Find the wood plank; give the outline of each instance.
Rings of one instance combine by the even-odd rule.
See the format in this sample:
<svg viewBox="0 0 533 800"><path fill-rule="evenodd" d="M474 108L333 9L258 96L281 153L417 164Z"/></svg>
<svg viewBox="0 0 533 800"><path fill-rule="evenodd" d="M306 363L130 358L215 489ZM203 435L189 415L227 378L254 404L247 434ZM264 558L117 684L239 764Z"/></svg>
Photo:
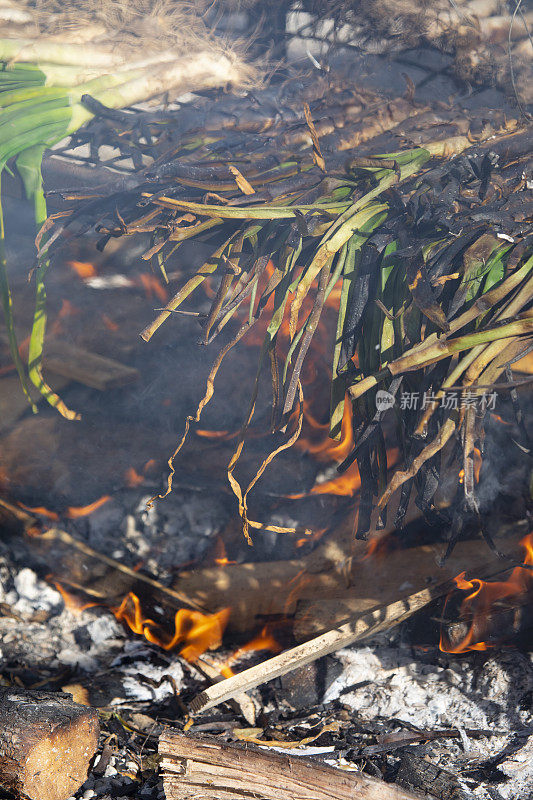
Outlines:
<svg viewBox="0 0 533 800"><path fill-rule="evenodd" d="M82 348L63 341L48 341L44 351L43 365L48 372L74 380L87 386L102 391L122 387L138 380L139 376L138 370L120 363L112 359L92 353Z"/></svg>

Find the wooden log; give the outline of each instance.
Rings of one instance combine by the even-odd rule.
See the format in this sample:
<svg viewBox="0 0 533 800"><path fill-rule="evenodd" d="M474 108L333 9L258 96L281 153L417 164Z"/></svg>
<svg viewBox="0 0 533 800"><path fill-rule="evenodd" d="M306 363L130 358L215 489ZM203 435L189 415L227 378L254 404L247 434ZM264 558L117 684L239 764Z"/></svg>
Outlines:
<svg viewBox="0 0 533 800"><path fill-rule="evenodd" d="M175 591L207 612L215 612L231 603L232 611L228 625L228 631L245 632L260 624L265 617L283 614L295 617L295 636L299 642L325 631L359 613L365 613L379 604L388 604L425 588L449 580L464 570L477 577L486 578L485 570L502 563L478 540L459 542L444 566L437 566L445 548L443 544L424 545L405 549L389 550L383 557L367 555L368 542L353 541L351 518L333 531L331 537L306 557L287 561L261 562L216 566L181 573L174 585ZM521 552L513 545L513 553L521 560ZM511 550L511 541L504 549Z"/></svg>
<svg viewBox="0 0 533 800"><path fill-rule="evenodd" d="M0 784L18 797L24 797L33 800L65 800L76 792L86 779L92 759L98 745L99 725L96 711L92 708L74 703L70 695L25 690L17 687L0 689Z"/></svg>
<svg viewBox="0 0 533 800"><path fill-rule="evenodd" d="M187 735L169 729L160 736L159 744L160 766L166 800L182 800L199 797L203 800L239 800L244 797L252 797L256 800L358 800L415 800L418 796L393 784L389 784L361 773L349 772L315 762L305 757L288 755L263 749L248 743L225 743L212 736Z"/></svg>

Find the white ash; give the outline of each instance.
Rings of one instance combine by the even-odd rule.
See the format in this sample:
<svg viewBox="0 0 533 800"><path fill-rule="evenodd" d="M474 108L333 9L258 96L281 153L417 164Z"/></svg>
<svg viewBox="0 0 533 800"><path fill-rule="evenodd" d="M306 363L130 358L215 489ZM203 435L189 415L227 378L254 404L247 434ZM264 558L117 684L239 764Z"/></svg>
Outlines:
<svg viewBox="0 0 533 800"><path fill-rule="evenodd" d="M37 611L44 611L49 612L55 609L60 609L63 604L61 594L44 581L39 580L35 572L28 568L23 568L15 575L13 580L14 588L4 594L3 601L7 604L19 615L25 617L30 616Z"/></svg>
<svg viewBox="0 0 533 800"><path fill-rule="evenodd" d="M325 701L339 699L365 720L396 719L415 724L419 728L431 730L441 727L459 726L463 729L482 729L494 731L495 735L468 740L468 747L463 747L464 737L453 746L454 757L466 764L490 758L501 752L514 734L533 728L533 712L527 700L533 689L533 662L517 650L493 651L480 663L469 656L452 658L448 663L431 663L406 648L377 646L341 650L337 655L345 669L327 691ZM510 780L497 786L499 795L507 800L527 796L533 785L533 737L524 736L522 747L499 767ZM475 795L483 800L491 797L482 784Z"/></svg>
<svg viewBox="0 0 533 800"><path fill-rule="evenodd" d="M66 608L61 594L46 582L40 579L32 569L26 567L16 572L6 566L6 570L0 570L0 600L10 611L0 618L0 639L4 647L4 654L11 664L19 663L28 666L52 668L68 666L88 673L108 663L124 645L125 632L110 613L100 608L91 608L84 611L72 611Z"/></svg>
<svg viewBox="0 0 533 800"><path fill-rule="evenodd" d="M219 532L227 517L228 513L216 496L211 493L196 493L175 491L171 496L147 509L146 504L150 497L146 495L138 502L133 514L129 514L121 525L121 543L128 554L134 553L138 561L142 558L147 569L155 573L160 578L175 570L180 566L201 559L215 535Z"/></svg>
<svg viewBox="0 0 533 800"><path fill-rule="evenodd" d="M175 687L179 691L182 686L184 674L181 663L176 660L167 665L155 665L149 662L138 660L131 664L122 667L121 671L124 676L122 681L126 697L131 700L156 702L165 699L174 693L174 688L169 680L163 680L160 686L153 686L142 680L142 675L157 683L167 676L173 678ZM122 698L111 701L111 706L123 702Z"/></svg>
<svg viewBox="0 0 533 800"><path fill-rule="evenodd" d="M207 549L228 519L228 510L215 493L175 490L168 498L147 508L151 495L132 490L113 498L92 512L88 517L71 524L70 529L75 537L83 539L96 551L110 555L130 567L141 565L161 580L169 578L180 566L201 560Z"/></svg>

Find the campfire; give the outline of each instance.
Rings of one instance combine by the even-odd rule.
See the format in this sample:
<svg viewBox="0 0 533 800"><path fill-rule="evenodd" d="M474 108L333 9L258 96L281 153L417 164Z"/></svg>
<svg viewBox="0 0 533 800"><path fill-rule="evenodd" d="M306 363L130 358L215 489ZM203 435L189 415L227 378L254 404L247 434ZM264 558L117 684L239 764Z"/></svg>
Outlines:
<svg viewBox="0 0 533 800"><path fill-rule="evenodd" d="M531 12L520 1L342 2L184 4L180 2L5 2L0 9L1 293L5 324L0 333L0 521L3 531L0 546L0 790L16 800L234 798L337 800L347 798L515 800L532 792L531 621L533 558L530 415L533 276L531 141Z"/></svg>

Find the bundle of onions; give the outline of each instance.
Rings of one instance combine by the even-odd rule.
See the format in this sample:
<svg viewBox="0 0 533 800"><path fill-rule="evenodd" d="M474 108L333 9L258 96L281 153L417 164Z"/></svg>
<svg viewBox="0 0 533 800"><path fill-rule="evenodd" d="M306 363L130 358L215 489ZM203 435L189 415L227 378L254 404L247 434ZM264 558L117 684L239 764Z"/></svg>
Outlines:
<svg viewBox="0 0 533 800"><path fill-rule="evenodd" d="M109 108L123 108L162 95L172 95L229 84L242 85L250 82L253 72L237 55L200 29L193 15L176 11L176 3L154 3L147 0L133 0L127 4L116 3L112 0L85 2L78 8L71 2L70 12L59 12L53 1L37 3L38 15L29 2L21 16L21 8L3 0L0 4L0 27L4 16L6 37L0 39L0 176L11 160L21 177L27 197L34 202L36 227L40 229L47 217L41 174L42 155L49 148L74 132L93 117L81 100L87 94ZM44 381L41 366L46 320L44 278L49 261L42 257L36 270L36 304L30 340L27 374L30 380L53 406L68 418L76 417ZM30 401L25 368L20 358L13 321L4 244L4 229L0 204L0 292L6 319L12 355L25 392ZM80 11L87 17L80 26ZM53 30L64 31L58 36Z"/></svg>

